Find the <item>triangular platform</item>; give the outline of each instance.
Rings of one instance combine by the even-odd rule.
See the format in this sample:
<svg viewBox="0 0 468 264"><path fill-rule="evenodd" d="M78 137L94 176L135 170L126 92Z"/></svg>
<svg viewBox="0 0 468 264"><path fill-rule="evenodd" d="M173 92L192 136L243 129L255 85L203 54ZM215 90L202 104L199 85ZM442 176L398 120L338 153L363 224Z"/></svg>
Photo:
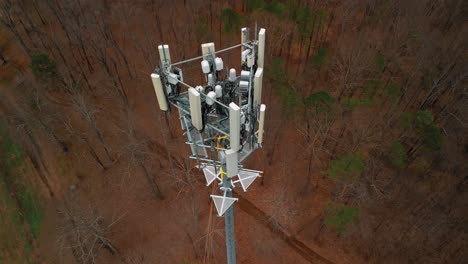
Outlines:
<svg viewBox="0 0 468 264"><path fill-rule="evenodd" d="M215 175L215 170L213 166L207 166L203 168L203 170L207 184L206 186L209 186L217 177L216 173Z"/></svg>
<svg viewBox="0 0 468 264"><path fill-rule="evenodd" d="M238 198L226 197L227 196L210 195L213 200L218 213L218 216L223 216L224 214L233 204L235 202L239 199Z"/></svg>
<svg viewBox="0 0 468 264"><path fill-rule="evenodd" d="M259 173L255 172L239 171L238 177L244 191L245 192L246 192L248 187L254 182L256 178L260 176Z"/></svg>

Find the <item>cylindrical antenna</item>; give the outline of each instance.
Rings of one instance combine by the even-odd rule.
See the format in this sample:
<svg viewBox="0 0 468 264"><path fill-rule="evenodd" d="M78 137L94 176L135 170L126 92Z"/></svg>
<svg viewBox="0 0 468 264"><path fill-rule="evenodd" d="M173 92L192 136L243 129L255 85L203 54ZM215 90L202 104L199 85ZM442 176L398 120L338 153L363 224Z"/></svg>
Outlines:
<svg viewBox="0 0 468 264"><path fill-rule="evenodd" d="M210 68L209 62L206 60L202 60L201 63L202 71L205 75L206 74L210 73L211 69Z"/></svg>
<svg viewBox="0 0 468 264"><path fill-rule="evenodd" d="M219 57L216 57L215 60L215 65L216 71L220 71L223 70L224 66L223 60Z"/></svg>
<svg viewBox="0 0 468 264"><path fill-rule="evenodd" d="M211 106L212 105L215 103L216 99L216 93L214 91L210 91L207 95L206 99L206 103Z"/></svg>
<svg viewBox="0 0 468 264"><path fill-rule="evenodd" d="M233 68L231 68L229 72L229 81L234 82L236 79L236 70Z"/></svg>
<svg viewBox="0 0 468 264"><path fill-rule="evenodd" d="M215 88L216 98L221 98L222 96L222 91L223 93L222 88L220 85L216 85Z"/></svg>

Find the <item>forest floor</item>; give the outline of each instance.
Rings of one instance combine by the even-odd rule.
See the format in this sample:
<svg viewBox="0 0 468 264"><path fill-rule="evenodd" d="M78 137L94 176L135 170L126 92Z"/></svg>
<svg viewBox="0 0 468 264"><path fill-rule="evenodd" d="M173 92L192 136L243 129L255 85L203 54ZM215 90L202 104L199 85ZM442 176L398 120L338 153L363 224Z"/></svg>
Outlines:
<svg viewBox="0 0 468 264"><path fill-rule="evenodd" d="M63 155L43 144L45 164L50 164L48 171L60 181L61 189L47 204L45 219L39 242L41 253L49 263L69 263L73 256L67 247L57 252L61 221L57 209L72 196L79 196L82 205L96 207L106 219L119 219L112 227L110 237L128 263L200 263L205 250L206 231L210 209L209 188L204 185L203 175L198 171L193 170L193 191L187 186L177 184L181 175L175 175L166 161L150 160L150 165L158 175L155 179L159 183L165 200L155 200L141 171L117 160L105 172L98 168L90 157L72 153L85 153L82 144L72 144L70 153ZM362 263L360 258L345 250L338 237L321 225L310 225L319 222L329 198L328 191L333 183L316 172L312 177L314 182L308 192L303 194L304 168L287 166L302 156L294 147L286 148L270 161L263 178L256 181L246 194L239 190L235 195L241 199L234 205L238 263ZM171 123L174 129L170 134L167 128L163 128L169 149L176 159L183 160L187 147L179 130L176 117L171 117ZM141 94L142 103L136 104L136 122L141 130L149 135L158 130L162 122L155 122L154 115L148 115L143 106L151 107ZM224 258L225 254L223 218L215 217L213 237L212 264ZM246 164L249 168L262 170L264 150L259 150ZM114 263L115 259L106 250L99 250L98 263ZM291 138L286 128L281 134L280 142L293 142L298 139ZM167 153L156 153L161 157ZM190 166L194 166L195 162L191 161ZM159 140L149 136L150 140ZM290 161L283 158L289 156Z"/></svg>
<svg viewBox="0 0 468 264"><path fill-rule="evenodd" d="M110 237L127 263L200 263L205 250L206 231L210 209L209 189L203 183L203 175L197 171L191 172L195 178L192 188L178 184L182 175L174 175L166 153L160 144L165 141L173 159L185 161L188 152L175 114L170 117L170 127L164 127L163 115L156 112L152 91L135 89L128 94L133 100L134 121L141 138L148 138L157 157L166 157L163 161L152 158L148 162L164 194L164 200L157 200L152 196L147 182L140 169L119 160L105 162L109 169L105 171L98 167L81 142L69 141L69 152L63 153L44 136L36 135L36 139L40 147L49 185L54 192L54 197L44 199L44 220L38 244L38 253L45 263L71 263L75 261L72 251L63 240L63 215L61 211L66 203L77 203L81 207L94 207L109 221L119 220L112 227ZM293 123L286 125L274 135L270 134L272 141L285 142L285 146L268 158L264 150L258 150L246 164L250 168L265 171L264 177L251 186L248 193L236 193L240 200L235 206L236 214L235 218L237 249L238 263L361 263L359 258L346 251L336 235L320 226L309 224L321 218L329 197L328 191L333 183L317 172L312 175L313 182L307 193L303 192L305 162L298 163L297 159L303 159L303 154L297 148L300 137L295 133L296 127ZM214 223L212 264L225 257L223 218L216 217ZM98 122L109 126L100 128L104 131L113 131L106 141L110 146L117 146L125 134L111 122ZM105 250L100 249L97 257L98 263L115 263L115 258ZM278 99L272 96L272 91L266 91L266 95L276 103L270 110L272 115L281 113ZM69 105L64 108L69 120L80 120L79 114ZM102 101L99 110L114 109L112 102ZM42 183L36 182L43 197L47 197L48 191ZM53 101L66 102L65 98L55 95ZM4 95L11 96L10 104L16 105L11 94L5 91ZM124 155L124 149L113 149L119 155ZM195 166L195 161L189 161L191 166Z"/></svg>

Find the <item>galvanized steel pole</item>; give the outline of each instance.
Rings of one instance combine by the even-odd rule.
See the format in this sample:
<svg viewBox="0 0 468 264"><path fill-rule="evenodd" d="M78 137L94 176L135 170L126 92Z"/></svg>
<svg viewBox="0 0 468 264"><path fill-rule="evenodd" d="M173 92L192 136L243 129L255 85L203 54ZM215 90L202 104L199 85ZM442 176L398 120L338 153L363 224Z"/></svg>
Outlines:
<svg viewBox="0 0 468 264"><path fill-rule="evenodd" d="M225 234L226 240L227 260L227 264L236 264L236 246L234 230L234 206L232 206L224 213L225 223ZM232 197L232 191L233 185L232 187L231 180L227 176L226 173L223 177L223 187L227 189L226 197ZM225 160L225 157L222 161L222 167L223 171L227 171Z"/></svg>

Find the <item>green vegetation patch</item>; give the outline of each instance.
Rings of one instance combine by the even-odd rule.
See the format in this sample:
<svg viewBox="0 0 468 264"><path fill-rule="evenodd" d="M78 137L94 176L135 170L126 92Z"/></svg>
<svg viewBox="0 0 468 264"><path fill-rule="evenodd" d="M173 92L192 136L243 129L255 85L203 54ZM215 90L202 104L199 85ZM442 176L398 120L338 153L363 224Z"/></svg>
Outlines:
<svg viewBox="0 0 468 264"><path fill-rule="evenodd" d="M360 155L356 153L352 153L340 156L336 159L331 161L328 169L326 173L329 177L334 179L349 180L353 180L360 176L366 167L364 159Z"/></svg>
<svg viewBox="0 0 468 264"><path fill-rule="evenodd" d="M280 17L284 14L285 10L285 5L279 1L275 0L265 4L264 9L269 12L279 17Z"/></svg>
<svg viewBox="0 0 468 264"><path fill-rule="evenodd" d="M324 47L320 47L317 52L318 53L313 56L312 55L311 61L314 66L320 66L324 63L328 50L328 49Z"/></svg>
<svg viewBox="0 0 468 264"><path fill-rule="evenodd" d="M365 87L365 91L364 91L366 95L373 97L375 95L382 85L382 81L379 79L372 79L368 81L368 85Z"/></svg>
<svg viewBox="0 0 468 264"><path fill-rule="evenodd" d="M214 38L215 40L215 36L213 32L210 28L208 18L203 16L198 18L197 19L195 23L195 31L197 42L205 43L210 42L212 42Z"/></svg>
<svg viewBox="0 0 468 264"><path fill-rule="evenodd" d="M434 118L431 112L426 110L424 111L419 111L414 114L414 123L417 128L420 129L433 124Z"/></svg>
<svg viewBox="0 0 468 264"><path fill-rule="evenodd" d="M403 145L398 141L394 141L391 146L390 150L390 154L389 156L391 164L397 168L402 168L406 165L408 157L405 149Z"/></svg>
<svg viewBox="0 0 468 264"><path fill-rule="evenodd" d="M317 112L326 112L330 111L331 108L335 101L334 97L333 97L326 91L319 91L314 93L313 93L308 96L304 99L304 105L307 107L312 107Z"/></svg>
<svg viewBox="0 0 468 264"><path fill-rule="evenodd" d="M254 11L263 9L265 5L265 1L263 0L245 0L245 3L249 11Z"/></svg>
<svg viewBox="0 0 468 264"><path fill-rule="evenodd" d="M221 18L223 22L223 27L224 31L229 33L236 32L239 30L242 22L240 15L234 10L230 8L225 8L222 12Z"/></svg>
<svg viewBox="0 0 468 264"><path fill-rule="evenodd" d="M379 52L378 52L375 59L376 69L377 75L381 75L382 74L384 70L386 65L385 62L385 57Z"/></svg>
<svg viewBox="0 0 468 264"><path fill-rule="evenodd" d="M354 207L349 206L332 202L330 202L327 206L325 214L324 222L327 226L332 228L339 233L345 232L354 219L359 215L359 209Z"/></svg>
<svg viewBox="0 0 468 264"><path fill-rule="evenodd" d="M267 71L268 77L271 81L272 86L273 88L281 98L282 106L285 111L291 111L293 112L297 110L300 102L299 96L293 88L291 84L288 79L287 74L285 70L284 63L283 59L279 57L273 57L272 63L269 71Z"/></svg>
<svg viewBox="0 0 468 264"><path fill-rule="evenodd" d="M27 223L29 224L30 230L35 240L39 238L39 234L43 219L43 212L38 202L38 198L36 194L30 189L25 189L21 194L20 201L22 209L24 213L24 217Z"/></svg>
<svg viewBox="0 0 468 264"><path fill-rule="evenodd" d="M4 183L0 181L0 206L1 210L0 217L0 263L23 263L27 262L27 256L31 256L31 248L27 245L32 243L23 239L28 236L26 236L20 212L17 208L15 203Z"/></svg>
<svg viewBox="0 0 468 264"><path fill-rule="evenodd" d="M345 110L350 111L352 110L359 105L360 101L360 100L353 98L348 97L344 97L341 99L341 103L343 107Z"/></svg>
<svg viewBox="0 0 468 264"><path fill-rule="evenodd" d="M387 84L384 89L384 94L389 97L394 101L396 101L401 97L402 93L400 86L396 84L393 83Z"/></svg>
<svg viewBox="0 0 468 264"><path fill-rule="evenodd" d="M2 251L0 251L0 263L30 263L33 247L33 241L39 237L39 232L43 219L43 212L40 206L38 198L31 185L24 175L24 168L23 164L24 156L22 149L14 143L6 131L0 124L0 205L2 209L0 216L0 232Z"/></svg>
<svg viewBox="0 0 468 264"><path fill-rule="evenodd" d="M51 60L47 54L39 54L31 56L31 67L32 71L36 78L43 80L50 80L56 78L58 75L56 66L55 62Z"/></svg>
<svg viewBox="0 0 468 264"><path fill-rule="evenodd" d="M440 150L441 146L442 146L443 140L442 129L434 125L429 125L424 128L421 132L422 140L423 140L423 144L430 149L435 151Z"/></svg>
<svg viewBox="0 0 468 264"><path fill-rule="evenodd" d="M279 17L281 17L284 13L286 9L286 6L280 1L276 0L268 1L268 2L261 0L246 0L245 3L246 4L247 8L250 12L257 11L266 11L271 13Z"/></svg>
<svg viewBox="0 0 468 264"><path fill-rule="evenodd" d="M402 113L401 118L401 124L403 128L410 128L414 130L419 138L427 149L432 151L436 151L440 150L443 142L443 138L442 129L437 126L434 122L434 118L431 112L426 110L422 110L424 111L419 111L413 114L406 112Z"/></svg>
<svg viewBox="0 0 468 264"><path fill-rule="evenodd" d="M372 104L372 99L368 97L364 97L366 98L362 98L359 103L360 105L365 106L371 106Z"/></svg>
<svg viewBox="0 0 468 264"><path fill-rule="evenodd" d="M294 22L296 23L298 32L303 36L311 36L316 28L322 28L325 23L326 16L325 12L321 10L311 9L306 6L296 8L290 12L292 15Z"/></svg>
<svg viewBox="0 0 468 264"><path fill-rule="evenodd" d="M411 113L407 112L402 112L400 116L400 124L402 127L403 128L408 128L412 125L413 119L413 115Z"/></svg>

